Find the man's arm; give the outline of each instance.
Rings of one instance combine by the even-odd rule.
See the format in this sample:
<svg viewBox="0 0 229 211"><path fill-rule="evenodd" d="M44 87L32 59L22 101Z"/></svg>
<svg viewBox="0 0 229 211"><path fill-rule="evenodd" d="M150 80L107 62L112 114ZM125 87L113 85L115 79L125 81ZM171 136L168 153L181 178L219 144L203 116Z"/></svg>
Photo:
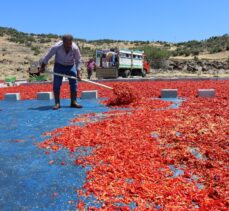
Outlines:
<svg viewBox="0 0 229 211"><path fill-rule="evenodd" d="M77 72L77 76L80 80L81 78L81 69L82 61L81 54L79 48L76 48L78 49L74 49L76 50L75 55L75 64Z"/></svg>
<svg viewBox="0 0 229 211"><path fill-rule="evenodd" d="M44 72L45 70L45 68L48 63L48 62L55 53L56 55L57 47L58 46L54 46L50 48L47 54L43 57L42 62L40 69L40 72Z"/></svg>

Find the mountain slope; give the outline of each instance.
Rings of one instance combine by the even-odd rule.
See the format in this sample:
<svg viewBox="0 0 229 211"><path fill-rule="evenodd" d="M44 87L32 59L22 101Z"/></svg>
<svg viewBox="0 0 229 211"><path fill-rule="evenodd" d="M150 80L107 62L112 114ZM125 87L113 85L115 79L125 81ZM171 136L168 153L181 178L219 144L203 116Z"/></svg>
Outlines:
<svg viewBox="0 0 229 211"><path fill-rule="evenodd" d="M96 40L75 39L79 46L85 63L89 58L95 55L95 49L123 48L136 49L144 49L150 58L156 58L160 56L160 58L164 56L167 58L169 56L174 59L193 59L195 55L200 59L209 59L216 60L227 59L229 56L229 34L217 37L212 37L206 40L200 41L193 41L178 43L171 43L156 41L158 42L141 41L107 40L109 39ZM41 58L51 45L61 39L61 36L53 34L43 34L23 33L11 28L0 27L0 78L3 79L7 76L12 75L17 75L18 78L23 79L29 78L27 72L31 62L37 61Z"/></svg>

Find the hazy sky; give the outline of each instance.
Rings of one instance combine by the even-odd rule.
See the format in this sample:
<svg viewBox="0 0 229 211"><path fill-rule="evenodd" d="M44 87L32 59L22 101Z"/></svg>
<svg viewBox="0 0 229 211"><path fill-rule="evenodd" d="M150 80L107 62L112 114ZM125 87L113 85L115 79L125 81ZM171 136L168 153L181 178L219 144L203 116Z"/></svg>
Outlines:
<svg viewBox="0 0 229 211"><path fill-rule="evenodd" d="M176 42L196 39L200 40L213 36L229 33L229 0L109 0L67 0L63 1L59 0L1 0L0 5L0 26L12 27L24 32L43 33L53 33L57 34L72 33L75 37L89 39L104 39L102 38L129 40L171 41Z"/></svg>

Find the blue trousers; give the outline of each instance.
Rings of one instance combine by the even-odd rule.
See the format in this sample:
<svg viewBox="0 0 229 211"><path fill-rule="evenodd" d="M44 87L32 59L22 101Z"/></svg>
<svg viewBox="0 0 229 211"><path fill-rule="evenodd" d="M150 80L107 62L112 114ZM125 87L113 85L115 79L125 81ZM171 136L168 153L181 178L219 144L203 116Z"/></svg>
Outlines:
<svg viewBox="0 0 229 211"><path fill-rule="evenodd" d="M65 66L61 64L57 63L55 63L54 68L54 72L57 73L63 74L71 76L77 77L77 71L74 65L69 65ZM62 84L63 77L61 76L54 75L53 90L55 92L61 91L60 90L60 88ZM70 91L73 92L77 92L77 87L78 85L77 80L71 79L69 78Z"/></svg>

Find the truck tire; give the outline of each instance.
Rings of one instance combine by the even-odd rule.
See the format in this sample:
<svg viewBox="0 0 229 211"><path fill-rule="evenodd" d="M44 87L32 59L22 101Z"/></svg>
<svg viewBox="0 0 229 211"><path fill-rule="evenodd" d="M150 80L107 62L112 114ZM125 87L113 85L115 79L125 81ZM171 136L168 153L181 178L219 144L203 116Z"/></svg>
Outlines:
<svg viewBox="0 0 229 211"><path fill-rule="evenodd" d="M125 70L123 74L123 77L126 78L130 77L131 74L130 70Z"/></svg>
<svg viewBox="0 0 229 211"><path fill-rule="evenodd" d="M141 72L142 77L146 77L146 71L143 69Z"/></svg>

